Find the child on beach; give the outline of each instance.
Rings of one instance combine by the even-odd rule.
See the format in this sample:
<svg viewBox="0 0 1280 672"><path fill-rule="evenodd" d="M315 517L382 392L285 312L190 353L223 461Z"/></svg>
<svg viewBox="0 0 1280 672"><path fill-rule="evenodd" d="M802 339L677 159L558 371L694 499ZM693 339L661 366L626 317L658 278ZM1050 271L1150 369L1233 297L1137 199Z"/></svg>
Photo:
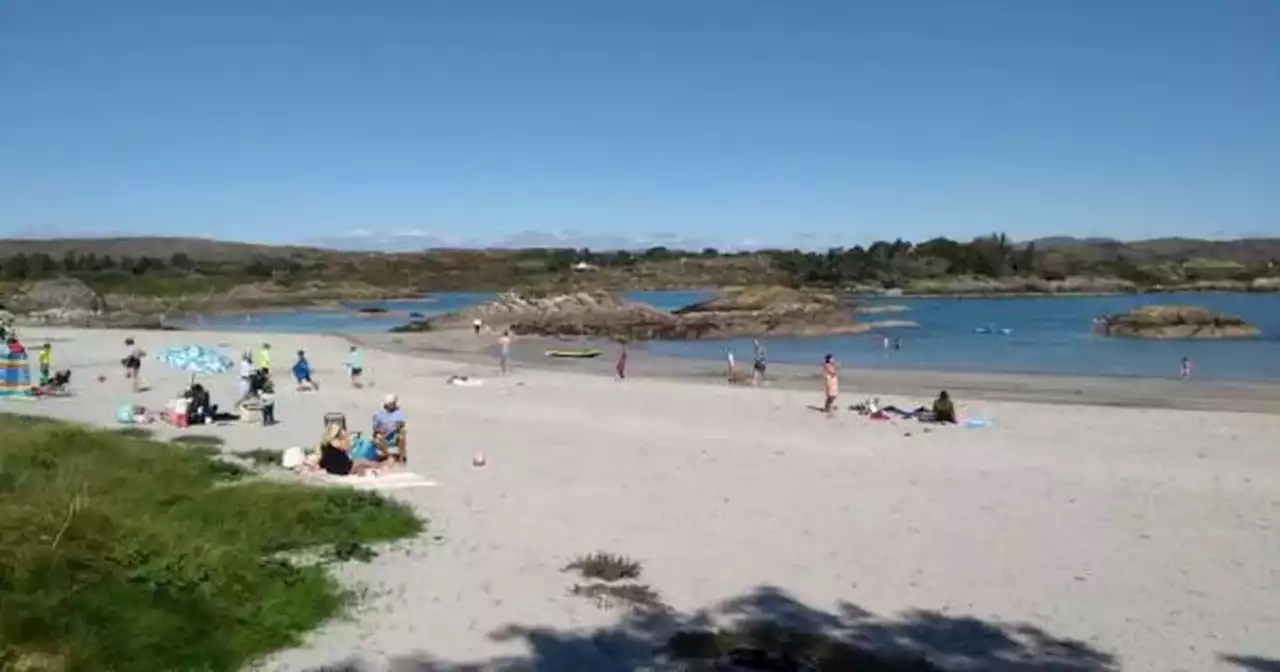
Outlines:
<svg viewBox="0 0 1280 672"><path fill-rule="evenodd" d="M1189 357L1183 355L1180 365L1180 379L1186 380L1192 376L1193 370L1193 364Z"/></svg>
<svg viewBox="0 0 1280 672"><path fill-rule="evenodd" d="M765 379L766 365L766 360L765 349L758 339L753 341L754 357L752 372L752 386L758 386L764 383Z"/></svg>
<svg viewBox="0 0 1280 672"><path fill-rule="evenodd" d="M616 380L620 382L626 379L627 351L626 342L620 343L619 355L615 366Z"/></svg>
<svg viewBox="0 0 1280 672"><path fill-rule="evenodd" d="M263 370L269 371L271 367L271 347L269 343L263 343L260 351L258 352L256 362L256 368Z"/></svg>
<svg viewBox="0 0 1280 672"><path fill-rule="evenodd" d="M505 376L509 370L510 350L512 338L509 330L505 330L498 340L500 348L500 373Z"/></svg>
<svg viewBox="0 0 1280 672"><path fill-rule="evenodd" d="M363 387L362 381L363 369L363 354L357 346L351 345L345 366L349 369L351 383L353 387L359 389Z"/></svg>
<svg viewBox="0 0 1280 672"><path fill-rule="evenodd" d="M822 372L824 387L825 400L823 408L823 412L829 414L833 412L839 391L838 369L832 354L826 354L823 361Z"/></svg>
<svg viewBox="0 0 1280 672"><path fill-rule="evenodd" d="M127 338L124 343L128 349L128 353L122 361L125 369L125 375L127 379L131 380L133 391L136 393L141 391L142 387L140 376L140 369L142 361L146 353L138 346L133 338Z"/></svg>
<svg viewBox="0 0 1280 672"><path fill-rule="evenodd" d="M298 391L318 391L319 387L317 382L312 377L312 371L309 363L303 350L297 351L297 360L291 369L296 381Z"/></svg>
<svg viewBox="0 0 1280 672"><path fill-rule="evenodd" d="M51 344L46 342L42 346L38 355L40 385L44 386L48 385L51 379Z"/></svg>

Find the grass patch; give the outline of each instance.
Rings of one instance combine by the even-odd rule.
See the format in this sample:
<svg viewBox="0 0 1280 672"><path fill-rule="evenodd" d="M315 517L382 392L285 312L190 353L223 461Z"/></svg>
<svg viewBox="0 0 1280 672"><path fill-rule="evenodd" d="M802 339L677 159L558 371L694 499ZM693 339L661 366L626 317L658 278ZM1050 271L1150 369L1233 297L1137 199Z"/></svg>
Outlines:
<svg viewBox="0 0 1280 672"><path fill-rule="evenodd" d="M680 631L671 636L660 650L672 659L685 662L727 659L747 669L799 670L857 670L861 672L941 672L940 668L925 660L917 658L901 659L881 656L834 637L786 628L772 623L758 622L745 624L731 629Z"/></svg>
<svg viewBox="0 0 1280 672"><path fill-rule="evenodd" d="M130 438L139 439L151 439L154 435L154 431L148 428L133 426L126 427L112 430L109 430L116 434Z"/></svg>
<svg viewBox="0 0 1280 672"><path fill-rule="evenodd" d="M275 449L263 448L258 448L245 451L236 451L235 455L246 459L258 466L281 466L283 451Z"/></svg>
<svg viewBox="0 0 1280 672"><path fill-rule="evenodd" d="M570 594L591 600L601 609L621 609L638 613L659 613L667 610L667 606L663 603L659 594L648 585L633 583L618 584L598 583L576 584L570 589Z"/></svg>
<svg viewBox="0 0 1280 672"><path fill-rule="evenodd" d="M412 536L423 526L408 508L369 492L254 481L218 488L221 482L245 473L242 467L206 457L190 449L129 434L0 414L0 538L0 649L0 669L42 658L56 659L67 670L169 669L216 672L237 670L267 652L298 643L300 635L339 613L348 599L322 564L308 565L287 561L288 553L319 550L333 560L368 559L368 543Z"/></svg>
<svg viewBox="0 0 1280 672"><path fill-rule="evenodd" d="M171 439L170 443L188 446L215 447L220 447L224 445L226 441L221 437L212 435L186 434Z"/></svg>
<svg viewBox="0 0 1280 672"><path fill-rule="evenodd" d="M579 573L584 579L610 582L638 579L642 570L641 563L625 556L601 552L596 552L577 557L565 567L563 571L573 571Z"/></svg>

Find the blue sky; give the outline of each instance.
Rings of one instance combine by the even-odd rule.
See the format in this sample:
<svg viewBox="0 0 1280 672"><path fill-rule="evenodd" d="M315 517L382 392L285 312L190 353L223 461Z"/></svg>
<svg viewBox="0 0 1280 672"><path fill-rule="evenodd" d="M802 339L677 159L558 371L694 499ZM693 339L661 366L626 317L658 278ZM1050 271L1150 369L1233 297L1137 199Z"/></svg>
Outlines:
<svg viewBox="0 0 1280 672"><path fill-rule="evenodd" d="M195 235L251 241L409 247L438 243L538 242L828 246L892 237L972 236L1000 229L1019 239L1061 234L1119 237L1280 235L1280 1L1274 0L427 0L226 0L196 3L167 0L8 0L0 3L0 236Z"/></svg>

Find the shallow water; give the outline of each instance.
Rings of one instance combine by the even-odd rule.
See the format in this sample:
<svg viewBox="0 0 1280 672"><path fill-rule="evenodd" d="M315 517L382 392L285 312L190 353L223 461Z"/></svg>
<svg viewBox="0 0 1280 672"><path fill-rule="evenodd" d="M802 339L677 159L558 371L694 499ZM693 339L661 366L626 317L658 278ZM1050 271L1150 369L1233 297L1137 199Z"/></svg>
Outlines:
<svg viewBox="0 0 1280 672"><path fill-rule="evenodd" d="M862 335L809 339L768 339L769 361L816 364L828 352L846 366L989 372L1049 373L1085 375L1176 377L1180 358L1189 355L1196 365L1196 377L1223 380L1280 380L1280 294L1169 294L1132 296L1033 298L875 299L867 303L905 305L910 311L865 316L865 320L912 320L921 327L887 329ZM1149 304L1191 304L1239 315L1263 330L1263 338L1246 341L1184 341L1162 342L1099 338L1090 333L1093 317ZM323 333L382 332L409 320L408 311L432 315L462 308L493 297L488 293L439 293L427 299L356 304L352 307L377 306L397 312L390 315L362 316L349 311L297 311L203 318L201 328L251 331ZM648 349L658 355L722 359L731 348L741 362L752 356L749 338L721 341L650 343ZM689 291L629 292L628 297L668 311L704 298L709 292ZM886 350L882 343L885 336L901 338L902 350ZM975 334L975 328L988 328L997 333ZM1009 335L998 334L1001 329L1013 330Z"/></svg>

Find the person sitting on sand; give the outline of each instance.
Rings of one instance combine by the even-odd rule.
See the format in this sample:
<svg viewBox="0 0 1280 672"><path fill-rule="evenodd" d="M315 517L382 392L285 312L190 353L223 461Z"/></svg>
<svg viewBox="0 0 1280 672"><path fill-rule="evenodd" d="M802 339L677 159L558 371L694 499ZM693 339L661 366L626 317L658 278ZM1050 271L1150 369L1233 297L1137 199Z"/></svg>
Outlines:
<svg viewBox="0 0 1280 672"><path fill-rule="evenodd" d="M921 422L955 424L957 420L954 405L947 391L942 390L930 409L923 406L909 412L891 405L881 409L884 414L894 415L904 419L915 419ZM866 404L859 407L853 409L863 413L868 411Z"/></svg>
<svg viewBox="0 0 1280 672"><path fill-rule="evenodd" d="M312 377L312 370L303 350L297 350L297 360L291 369L297 383L297 389L300 391L318 391L319 387L317 382Z"/></svg>
<svg viewBox="0 0 1280 672"><path fill-rule="evenodd" d="M375 473L378 466L377 462L362 459L354 459L350 456L351 444L347 431L340 425L336 423L326 425L320 448L320 457L318 466L327 473L340 476Z"/></svg>
<svg viewBox="0 0 1280 672"><path fill-rule="evenodd" d="M362 378L364 368L363 363L363 354L357 346L351 344L345 365L349 370L351 383L352 387L359 389L363 387Z"/></svg>
<svg viewBox="0 0 1280 672"><path fill-rule="evenodd" d="M942 390L937 399L933 402L932 413L934 422L954 424L957 422L956 414L954 406L947 391Z"/></svg>
<svg viewBox="0 0 1280 672"><path fill-rule="evenodd" d="M839 392L838 368L834 360L833 354L826 354L823 361L822 372L824 387L825 400L823 408L823 412L832 414Z"/></svg>
<svg viewBox="0 0 1280 672"><path fill-rule="evenodd" d="M373 416L372 421L374 445L382 459L392 458L401 463L407 462L407 438L406 417L403 411L398 405L398 400L395 394L389 394L384 397L382 407Z"/></svg>

